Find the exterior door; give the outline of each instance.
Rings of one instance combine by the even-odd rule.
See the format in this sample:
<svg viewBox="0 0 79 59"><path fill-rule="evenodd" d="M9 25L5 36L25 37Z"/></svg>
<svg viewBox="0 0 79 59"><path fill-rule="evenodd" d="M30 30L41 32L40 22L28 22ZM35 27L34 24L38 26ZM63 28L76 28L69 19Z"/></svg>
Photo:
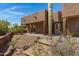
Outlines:
<svg viewBox="0 0 79 59"><path fill-rule="evenodd" d="M60 23L55 23L55 33L56 35L60 34L61 30Z"/></svg>
<svg viewBox="0 0 79 59"><path fill-rule="evenodd" d="M37 26L33 25L32 30L33 33L37 32L36 31L36 27Z"/></svg>

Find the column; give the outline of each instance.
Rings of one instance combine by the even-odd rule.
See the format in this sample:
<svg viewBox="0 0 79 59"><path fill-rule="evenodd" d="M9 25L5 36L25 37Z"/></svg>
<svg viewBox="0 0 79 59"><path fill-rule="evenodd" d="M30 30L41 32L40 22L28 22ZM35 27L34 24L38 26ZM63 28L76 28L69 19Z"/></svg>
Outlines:
<svg viewBox="0 0 79 59"><path fill-rule="evenodd" d="M63 35L66 36L67 32L67 27L66 29L67 25L66 27L67 23L67 19L65 17L63 20Z"/></svg>
<svg viewBox="0 0 79 59"><path fill-rule="evenodd" d="M31 24L29 24L29 31L31 34Z"/></svg>
<svg viewBox="0 0 79 59"><path fill-rule="evenodd" d="M46 34L46 21L43 21L43 34Z"/></svg>
<svg viewBox="0 0 79 59"><path fill-rule="evenodd" d="M27 33L29 33L29 29L27 24L26 27Z"/></svg>

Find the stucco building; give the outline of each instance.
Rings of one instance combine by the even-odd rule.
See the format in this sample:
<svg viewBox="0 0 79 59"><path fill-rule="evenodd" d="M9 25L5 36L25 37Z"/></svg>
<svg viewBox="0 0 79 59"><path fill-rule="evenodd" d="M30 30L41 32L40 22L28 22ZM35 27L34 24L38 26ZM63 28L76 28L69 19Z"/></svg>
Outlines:
<svg viewBox="0 0 79 59"><path fill-rule="evenodd" d="M53 28L52 33L52 34L56 34L56 35L64 33L65 34L70 35L75 34L73 35L78 35L79 31L79 4L75 3L77 4L73 4L67 3L66 4L62 4L62 11L60 11L53 13L53 17L52 15L53 18L52 20L53 22L52 30ZM48 11L46 10L42 10L44 11L40 11L28 16L22 17L21 22L21 24L24 28L26 32L34 33L47 34L48 34Z"/></svg>
<svg viewBox="0 0 79 59"><path fill-rule="evenodd" d="M63 29L66 34L69 35L79 35L79 4L77 3L72 3L70 4L66 3L68 4L63 4L62 8L62 12L63 24L65 27L64 29Z"/></svg>
<svg viewBox="0 0 79 59"><path fill-rule="evenodd" d="M26 16L22 18L21 23L25 30L26 31L32 33L46 34L48 34L48 11L46 10L42 10L44 11L40 11L29 16ZM52 23L54 24L53 27L52 34L56 33L57 34L61 33L62 28L61 30L62 25L61 27L62 22L61 18L62 20L61 16L61 12L57 12L53 14L55 15L51 16L55 19L51 21L55 21ZM59 28L55 27L58 26L59 26ZM59 30L56 30L57 29Z"/></svg>
<svg viewBox="0 0 79 59"><path fill-rule="evenodd" d="M48 32L47 29L48 25L47 27L47 12L48 11L44 10L33 14L32 15L23 17L21 22L22 26L26 29L24 30L31 33L38 33L43 34L41 33L46 34Z"/></svg>

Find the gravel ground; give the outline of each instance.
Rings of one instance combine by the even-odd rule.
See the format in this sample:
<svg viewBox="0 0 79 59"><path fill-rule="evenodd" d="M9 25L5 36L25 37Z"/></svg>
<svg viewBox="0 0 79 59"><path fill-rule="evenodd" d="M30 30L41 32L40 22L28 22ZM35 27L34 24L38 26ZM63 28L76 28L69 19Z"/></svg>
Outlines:
<svg viewBox="0 0 79 59"><path fill-rule="evenodd" d="M35 44L36 41L38 40L39 42L45 43L45 44L50 44L50 40L47 40L48 39L48 36L42 35L42 34L29 34L29 33L23 35L15 35L12 40L14 40L18 42L16 43L17 50L14 52L14 54L13 54L15 57L16 55L19 56L19 55L22 55L23 56L24 55L25 56L25 54L28 55L30 54L30 55L34 55L31 53L30 52L32 52L32 49L30 50L30 46L32 47L31 45L35 44L34 46L38 47L38 45L37 45L39 43ZM48 47L50 49L50 47L48 46L41 44L42 46L46 48L44 50L47 50ZM26 48L23 54L22 52L24 47L26 47ZM38 38L40 39L38 40ZM50 52L49 50L48 52ZM56 37L53 37L56 38ZM59 36L58 37L59 38ZM40 37L40 38L39 37ZM45 39L46 38L46 39ZM39 47L40 48L40 47ZM46 54L45 55L46 55Z"/></svg>
<svg viewBox="0 0 79 59"><path fill-rule="evenodd" d="M70 38L64 38L64 37L60 37L60 36L53 36L53 37L51 37L53 40L49 40L49 39L47 35L42 35L42 34L29 34L29 33L23 35L15 35L12 40L15 40L16 41L16 47L17 47L16 51L14 53L13 56L27 56L27 55L33 55L31 52L33 51L33 47L37 47L35 48L37 52L38 55L51 55L52 54L52 55L58 55L58 53L57 52L55 52L55 50L53 49L51 50L51 47L48 46L47 45L51 45L50 43L53 42L52 45L56 44L57 40L61 41L61 42L67 39L70 39ZM45 44L41 44L36 42L36 41L41 42ZM79 38L75 38L75 37L71 38L72 39L74 38L75 39L79 41L78 39L79 39ZM41 54L38 53L40 49L41 50ZM42 48L39 47L40 44ZM45 54L44 52L47 51ZM47 45L45 45L46 43ZM25 50L23 50L25 48ZM51 52L53 52L51 53ZM39 40L38 39L39 39ZM36 42L36 43L35 43ZM34 45L33 45L34 44ZM33 45L33 46L32 46ZM38 51L37 51L38 50ZM45 51L44 50L45 50ZM44 52L43 52L44 51ZM48 54L47 54L48 53ZM53 53L53 54L52 54Z"/></svg>

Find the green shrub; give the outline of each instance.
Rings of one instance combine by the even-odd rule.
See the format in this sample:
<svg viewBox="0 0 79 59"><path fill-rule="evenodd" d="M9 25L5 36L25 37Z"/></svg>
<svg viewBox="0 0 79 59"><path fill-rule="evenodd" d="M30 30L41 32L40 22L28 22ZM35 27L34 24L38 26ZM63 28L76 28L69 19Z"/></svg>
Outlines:
<svg viewBox="0 0 79 59"><path fill-rule="evenodd" d="M0 35L5 35L6 33L6 32L0 29Z"/></svg>
<svg viewBox="0 0 79 59"><path fill-rule="evenodd" d="M3 35L7 33L9 29L8 26L9 28L10 23L8 21L4 20L0 20L0 35Z"/></svg>
<svg viewBox="0 0 79 59"><path fill-rule="evenodd" d="M13 27L10 28L10 32L11 32L15 34L23 34L24 29L20 26L15 23L14 25L13 23Z"/></svg>

